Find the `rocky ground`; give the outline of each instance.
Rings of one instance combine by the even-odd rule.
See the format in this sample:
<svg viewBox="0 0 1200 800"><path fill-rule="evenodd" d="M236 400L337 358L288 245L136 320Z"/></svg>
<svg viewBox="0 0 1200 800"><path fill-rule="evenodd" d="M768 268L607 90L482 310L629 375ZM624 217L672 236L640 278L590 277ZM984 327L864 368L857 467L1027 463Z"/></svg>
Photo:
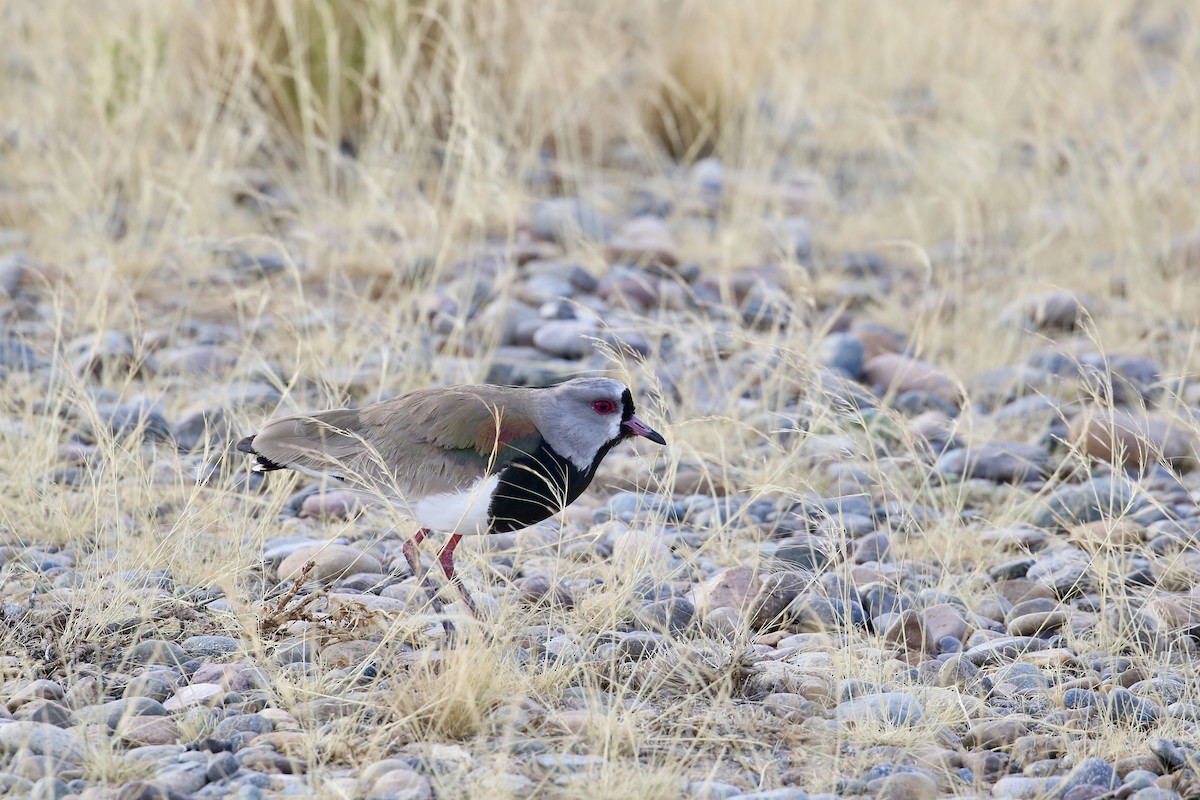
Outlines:
<svg viewBox="0 0 1200 800"><path fill-rule="evenodd" d="M872 252L822 252L799 214L775 224L761 265L719 275L687 260L678 243L691 230L714 223L726 176L719 161L702 161L667 195L646 191L533 201L515 239L484 243L407 302L432 383L481 368L489 381L537 385L596 370L628 375L647 418L672 441L669 454L614 452L593 489L558 519L467 548L465 573L489 618L480 624L458 616L455 642L429 612L400 552L404 523L322 485L263 483L226 444L276 409L326 403L330 387L360 402L389 391L384 349L365 347L350 367L298 374L277 359L250 356L293 320L145 316L144 330L93 330L63 341L54 311L55 269L16 252L22 232L8 230L1 268L4 471L10 476L0 548L3 630L0 789L38 798L303 797L609 796L739 798L995 796L1159 799L1200 796L1200 684L1194 666L1200 629L1200 471L1196 471L1200 385L1148 357L1098 349L1086 323L1112 307L1059 290L1017 296L987 324L1024 344L1024 357L962 376L914 356L911 332L873 319L873 297L917 305L945 299L913 270ZM249 250L231 255L213 282L251 296L320 271ZM362 306L311 300L311 313L335 328L362 329ZM587 269L565 254L585 241L603 260Z"/></svg>

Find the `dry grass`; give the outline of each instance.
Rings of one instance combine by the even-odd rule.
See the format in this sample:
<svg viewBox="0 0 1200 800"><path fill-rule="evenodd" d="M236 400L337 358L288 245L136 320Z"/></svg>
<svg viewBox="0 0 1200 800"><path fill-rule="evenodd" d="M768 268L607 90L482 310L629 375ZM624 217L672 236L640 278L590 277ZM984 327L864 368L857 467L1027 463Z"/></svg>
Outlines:
<svg viewBox="0 0 1200 800"><path fill-rule="evenodd" d="M220 589L231 608L204 617L203 631L242 637L251 653L269 654L278 634L259 630L273 586L260 569L263 539L294 534L383 542L400 519L375 510L351 524L278 519L287 489L254 494L229 470L200 481L227 453L181 454L108 429L105 406L140 397L176 421L245 381L273 386L280 395L235 406L230 431L250 431L270 412L368 400L428 384L485 379L497 338L467 315L476 266L527 244L534 198L580 194L600 206L636 187L673 201L683 262L700 264L732 303L736 275L762 262L781 263L796 309L788 325L761 330L668 305L635 324L651 344L674 340L673 356L612 354L672 443L670 452L612 456L604 477L661 490L686 466L710 486L756 498L831 492L820 466L846 452L896 456L868 458L881 495L947 512L981 511L983 528L1018 522L1036 499L1027 492L942 482L919 465L922 446L898 414L838 414L811 377L828 309L840 307L908 332L915 352L960 379L1018 361L1047 342L999 322L1007 301L1055 286L1093 298L1085 340L1103 350L1157 359L1169 393L1199 377L1196 222L1200 217L1200 86L1194 81L1200 24L1188 2L828 3L694 1L512 4L498 0L222 0L218 2L0 2L6 54L0 69L0 250L26 253L35 306L4 305L7 325L57 361L50 385L17 371L7 376L0 405L0 544L29 542L83 552L76 586L58 586L16 560L2 565L5 604L44 602L59 612L32 640L8 628L0 636L8 678L70 673L97 663L123 669L121 654L137 638L198 633L194 598L146 588L147 577L166 570L177 586ZM386 705L347 675L296 675L273 666L274 702L287 710L323 697L351 704L335 725L303 729L312 785L319 788L337 769L441 745L466 747L485 767L438 773L433 784L448 796L537 792L564 797L673 797L698 774L749 788L796 780L832 792L835 775L888 757L874 746L924 747L966 724L962 708L943 702L919 730L797 731L738 699L736 649L647 678L589 661L530 670L515 659L523 626L546 623L581 641L630 618L642 573L689 581L705 563L758 565L757 544L736 519L698 530L705 543L671 574L654 552L607 563L550 534L549 545L509 553L567 582L605 581L570 610L521 607L501 595L491 641L470 627L458 648L421 659L407 651L424 633L422 619L364 615L303 622L322 641L374 636L380 658L404 663L380 679ZM947 592L974 593L1001 555L952 524L916 525L896 544L898 556L941 572ZM494 746L519 739L606 760L580 780L534 774L532 789L495 786L518 757ZM195 321L214 326L230 361L218 380L148 366ZM1197 584L1196 562L1180 555L1143 592L1126 586L1119 554L1095 559L1097 590L1108 607ZM907 271L895 287L848 297L830 267L844 251L879 252ZM857 642L835 651L834 677L889 681L902 666ZM1118 622L1073 645L1131 653L1151 667L1171 659ZM108 331L129 337L129 355L93 375L70 358ZM701 194L688 168L706 155L722 161L724 192L699 225ZM1113 726L1071 738L1072 756L1118 756L1133 745ZM87 774L113 784L141 776L111 744L92 750ZM77 428L93 432L73 486L45 482L69 460L62 447ZM565 242L561 258L598 274L607 265L600 245L582 236ZM237 251L279 258L279 271L263 281L247 278L229 264ZM802 216L814 231L815 252L795 259L780 223ZM597 698L584 722L555 719L568 688ZM505 259L485 287L501 300L512 294L516 268ZM997 432L966 413L958 431L981 443ZM490 575L464 546L471 580ZM687 376L677 402L663 376ZM431 288L454 300L435 315ZM1179 735L1172 720L1145 735ZM638 525L658 524L650 505Z"/></svg>

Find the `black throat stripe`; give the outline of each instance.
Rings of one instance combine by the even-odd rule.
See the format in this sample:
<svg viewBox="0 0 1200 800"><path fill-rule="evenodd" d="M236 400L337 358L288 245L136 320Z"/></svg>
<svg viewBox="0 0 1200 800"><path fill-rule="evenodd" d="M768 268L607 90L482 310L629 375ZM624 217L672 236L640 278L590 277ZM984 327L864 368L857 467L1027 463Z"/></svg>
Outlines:
<svg viewBox="0 0 1200 800"><path fill-rule="evenodd" d="M586 471L580 470L570 461L557 453L544 442L536 451L519 459L500 471L498 484L489 506L489 531L494 533L515 531L546 519L558 513L586 490L605 455L618 440L614 440L601 448Z"/></svg>

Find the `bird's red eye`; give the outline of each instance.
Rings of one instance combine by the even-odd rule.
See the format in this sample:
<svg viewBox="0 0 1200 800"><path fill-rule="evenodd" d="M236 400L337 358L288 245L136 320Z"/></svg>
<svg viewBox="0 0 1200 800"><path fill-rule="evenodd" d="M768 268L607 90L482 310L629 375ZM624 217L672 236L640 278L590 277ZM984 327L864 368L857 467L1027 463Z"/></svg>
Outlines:
<svg viewBox="0 0 1200 800"><path fill-rule="evenodd" d="M612 401L606 400L597 400L592 403L593 409L598 413L604 415L613 413L616 409L615 405Z"/></svg>

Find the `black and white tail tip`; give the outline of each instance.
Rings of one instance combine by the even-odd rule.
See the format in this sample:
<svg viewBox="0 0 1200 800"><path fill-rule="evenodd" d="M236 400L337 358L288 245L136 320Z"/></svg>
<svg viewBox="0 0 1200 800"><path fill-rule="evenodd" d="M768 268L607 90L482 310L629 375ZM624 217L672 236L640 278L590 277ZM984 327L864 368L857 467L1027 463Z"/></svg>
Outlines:
<svg viewBox="0 0 1200 800"><path fill-rule="evenodd" d="M255 463L251 466L251 471L261 473L265 472L286 469L285 465L278 464L264 457L253 449L253 444L254 436L249 436L238 442L237 447L238 451L255 456Z"/></svg>

